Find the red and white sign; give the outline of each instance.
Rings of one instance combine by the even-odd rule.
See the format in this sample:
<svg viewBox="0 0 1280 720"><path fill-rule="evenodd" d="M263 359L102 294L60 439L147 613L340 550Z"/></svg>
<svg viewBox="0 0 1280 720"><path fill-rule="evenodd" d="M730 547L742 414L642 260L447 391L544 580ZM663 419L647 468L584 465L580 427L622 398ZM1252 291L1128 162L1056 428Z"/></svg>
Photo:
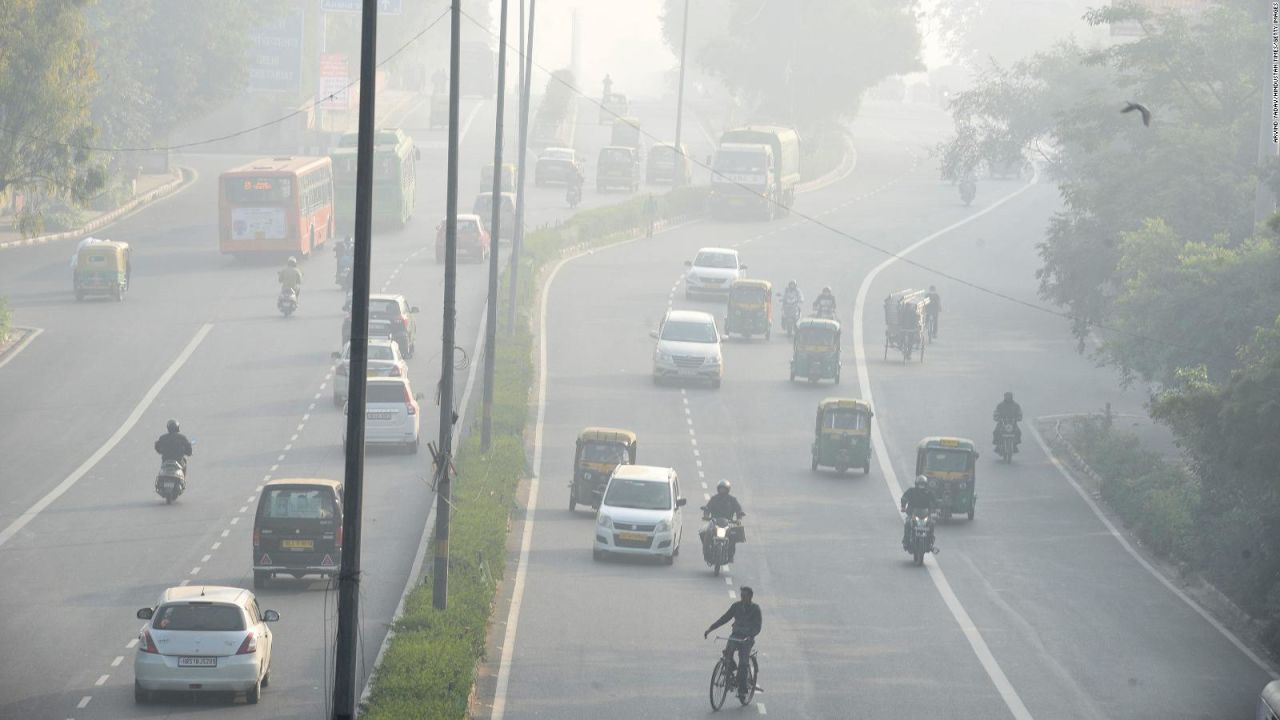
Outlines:
<svg viewBox="0 0 1280 720"><path fill-rule="evenodd" d="M347 53L325 53L320 56L319 83L319 108L326 110L347 110L349 106L348 86L350 83Z"/></svg>

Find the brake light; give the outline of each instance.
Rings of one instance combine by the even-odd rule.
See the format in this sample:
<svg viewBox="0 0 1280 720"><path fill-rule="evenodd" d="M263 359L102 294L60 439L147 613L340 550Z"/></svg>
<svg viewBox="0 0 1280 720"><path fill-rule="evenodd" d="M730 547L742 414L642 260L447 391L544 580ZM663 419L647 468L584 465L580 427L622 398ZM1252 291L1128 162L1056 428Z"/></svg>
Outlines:
<svg viewBox="0 0 1280 720"><path fill-rule="evenodd" d="M154 654L158 654L158 650L148 630L144 629L139 634L140 645L139 643L139 650L142 652Z"/></svg>
<svg viewBox="0 0 1280 720"><path fill-rule="evenodd" d="M401 315L400 319L405 330L408 331L410 328L410 319L408 315Z"/></svg>
<svg viewBox="0 0 1280 720"><path fill-rule="evenodd" d="M235 655L242 655L255 653L257 649L256 636L255 632L251 631L250 630Z"/></svg>
<svg viewBox="0 0 1280 720"><path fill-rule="evenodd" d="M342 546L343 540L343 529L342 525L339 525L336 530L335 535L335 548L340 550Z"/></svg>
<svg viewBox="0 0 1280 720"><path fill-rule="evenodd" d="M405 386L404 391L407 414L411 416L416 414L418 410L418 407L407 386Z"/></svg>
<svg viewBox="0 0 1280 720"><path fill-rule="evenodd" d="M261 545L261 533L259 529L255 528L252 534L252 543L255 548Z"/></svg>

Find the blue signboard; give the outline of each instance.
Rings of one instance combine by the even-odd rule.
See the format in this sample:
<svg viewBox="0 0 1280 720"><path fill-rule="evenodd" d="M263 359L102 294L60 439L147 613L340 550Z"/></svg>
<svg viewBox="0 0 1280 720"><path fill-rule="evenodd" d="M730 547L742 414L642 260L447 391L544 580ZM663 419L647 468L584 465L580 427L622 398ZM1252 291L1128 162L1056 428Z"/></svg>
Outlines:
<svg viewBox="0 0 1280 720"><path fill-rule="evenodd" d="M363 4L362 0L321 0L321 7L323 11L330 12L357 13L361 12ZM400 15L402 8L402 0L377 0L378 10L379 15Z"/></svg>
<svg viewBox="0 0 1280 720"><path fill-rule="evenodd" d="M249 32L249 89L253 91L280 92L299 92L301 87L304 20L302 11L298 11L282 16Z"/></svg>

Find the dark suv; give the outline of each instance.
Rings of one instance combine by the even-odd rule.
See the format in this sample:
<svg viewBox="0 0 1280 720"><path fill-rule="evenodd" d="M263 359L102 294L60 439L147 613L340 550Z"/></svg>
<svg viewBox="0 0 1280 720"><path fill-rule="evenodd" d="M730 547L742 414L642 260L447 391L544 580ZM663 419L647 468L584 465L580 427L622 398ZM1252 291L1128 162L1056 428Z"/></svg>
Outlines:
<svg viewBox="0 0 1280 720"><path fill-rule="evenodd" d="M403 295L395 294L370 294L369 338L389 337L396 341L400 347L401 355L408 360L413 356L416 338L416 319L412 316L420 311L418 307L409 305ZM342 344L349 342L351 334L351 314L349 311L343 321Z"/></svg>
<svg viewBox="0 0 1280 720"><path fill-rule="evenodd" d="M255 589L261 589L269 579L278 574L287 574L297 578L307 575L336 576L340 568L342 541L342 483L335 480L311 478L270 480L264 487L260 496L254 522L252 541L252 558Z"/></svg>

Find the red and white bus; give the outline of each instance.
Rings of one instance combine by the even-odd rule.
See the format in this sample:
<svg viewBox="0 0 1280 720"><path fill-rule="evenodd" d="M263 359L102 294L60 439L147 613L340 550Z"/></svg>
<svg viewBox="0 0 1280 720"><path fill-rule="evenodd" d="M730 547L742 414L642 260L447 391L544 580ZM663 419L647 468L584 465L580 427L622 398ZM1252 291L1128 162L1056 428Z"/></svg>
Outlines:
<svg viewBox="0 0 1280 720"><path fill-rule="evenodd" d="M261 159L224 172L219 180L219 247L223 254L249 255L260 253L288 253L306 256L334 236L334 197L332 165L329 157L275 157Z"/></svg>

